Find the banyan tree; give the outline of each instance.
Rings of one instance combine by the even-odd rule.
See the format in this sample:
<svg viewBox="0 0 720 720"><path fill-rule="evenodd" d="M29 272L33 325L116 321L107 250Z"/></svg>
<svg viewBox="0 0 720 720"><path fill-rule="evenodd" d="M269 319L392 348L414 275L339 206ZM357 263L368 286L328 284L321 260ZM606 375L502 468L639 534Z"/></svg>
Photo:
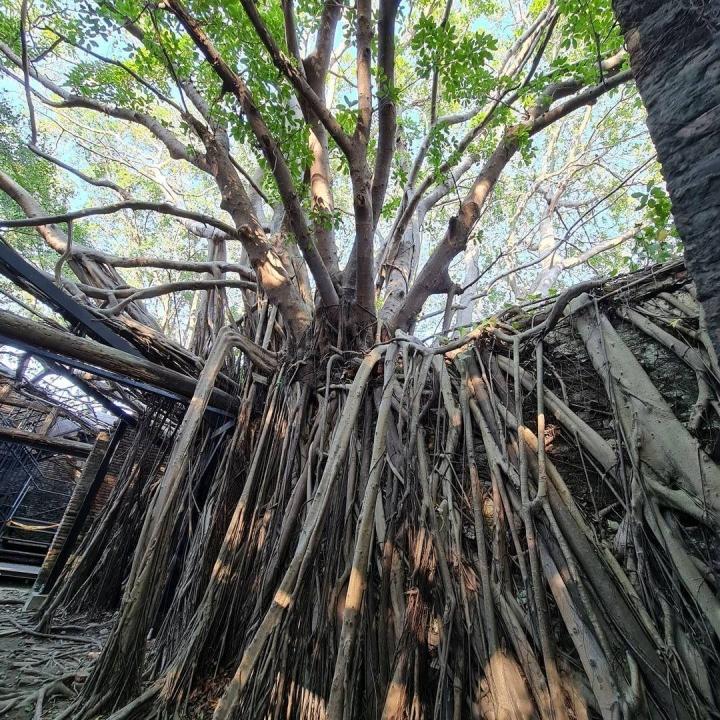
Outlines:
<svg viewBox="0 0 720 720"><path fill-rule="evenodd" d="M116 417L115 436L133 426L133 443L106 438L96 454L121 468L100 511L81 523L80 500L37 584L43 599L31 614L35 635L52 636L57 624L111 619L110 630L82 677L53 679L52 692L70 696L54 718L542 719L690 719L720 717L720 375L705 277L695 283L679 256L689 204L677 229L636 89L623 38L609 2L299 1L180 2L0 0L0 69L4 73L0 155L3 297L0 326L3 341L58 367L93 401Z"/></svg>

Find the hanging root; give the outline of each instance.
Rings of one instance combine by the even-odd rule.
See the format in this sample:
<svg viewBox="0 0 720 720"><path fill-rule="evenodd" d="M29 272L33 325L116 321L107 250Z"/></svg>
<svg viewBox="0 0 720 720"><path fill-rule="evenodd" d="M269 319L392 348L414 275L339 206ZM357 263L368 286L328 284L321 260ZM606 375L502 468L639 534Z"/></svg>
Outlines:
<svg viewBox="0 0 720 720"><path fill-rule="evenodd" d="M547 718L552 720L717 717L720 631L717 567L720 468L706 437L714 430L718 379L705 349L673 325L675 333L621 309L627 324L618 330L595 299L579 294L562 306L573 327L554 313L552 327L511 337L475 334L473 344L447 358L404 337L374 348L360 360L342 352L325 358L310 377L285 364L268 375L245 374L237 423L210 464L182 461L177 450L208 446L212 433L185 416L164 476L148 502L117 625L75 714L77 718L114 707L114 718L186 716L210 696L215 720L246 717L345 718ZM668 400L668 387L638 352L651 338L696 382L703 403L690 391L682 421ZM113 664L145 661L146 691L139 692L140 674L120 680Z"/></svg>

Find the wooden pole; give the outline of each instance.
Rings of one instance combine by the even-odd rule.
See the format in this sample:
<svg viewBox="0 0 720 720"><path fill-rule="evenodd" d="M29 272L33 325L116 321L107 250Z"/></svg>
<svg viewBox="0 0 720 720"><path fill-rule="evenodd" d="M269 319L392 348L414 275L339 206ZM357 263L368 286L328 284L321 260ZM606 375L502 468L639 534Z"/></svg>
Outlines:
<svg viewBox="0 0 720 720"><path fill-rule="evenodd" d="M124 377L128 379L128 384L132 384L132 380L138 380L166 391L190 399L195 391L196 379L149 361L86 338L82 338L37 322L33 322L7 311L0 310L0 334L12 343L14 341L23 346L52 353L58 361L63 362L63 358L75 359L89 365L112 372L120 383ZM236 407L237 401L230 394L218 389L213 389L210 400L210 406L230 411Z"/></svg>
<svg viewBox="0 0 720 720"><path fill-rule="evenodd" d="M99 433L91 454L87 460L81 476L77 483L53 542L53 552L50 558L50 551L47 558L49 567L45 573L41 567L42 587L39 578L35 586L36 590L47 594L54 586L72 554L77 548L78 540L87 520L94 500L105 478L113 456L128 427L121 420L110 437L106 432Z"/></svg>
<svg viewBox="0 0 720 720"><path fill-rule="evenodd" d="M53 540L44 560L35 582L34 592L41 592L52 571L71 532L79 517L80 511L87 497L91 487L96 481L99 469L106 454L110 440L110 434L102 430L98 435L95 443L86 461L81 474L75 484L72 495L64 512L63 517L55 533Z"/></svg>
<svg viewBox="0 0 720 720"><path fill-rule="evenodd" d="M14 428L0 427L0 441L26 445L32 447L53 452L59 454L71 455L78 457L87 457L92 449L92 445L86 443L34 433Z"/></svg>

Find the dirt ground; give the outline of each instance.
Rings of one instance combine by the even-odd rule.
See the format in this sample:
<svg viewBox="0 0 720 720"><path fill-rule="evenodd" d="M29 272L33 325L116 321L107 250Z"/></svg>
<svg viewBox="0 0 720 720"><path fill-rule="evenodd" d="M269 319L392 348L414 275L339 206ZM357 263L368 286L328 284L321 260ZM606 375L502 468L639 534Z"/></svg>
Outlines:
<svg viewBox="0 0 720 720"><path fill-rule="evenodd" d="M31 586L2 580L0 584L0 717L10 720L35 720L55 718L71 703L108 634L108 624L66 624L54 628L46 635L33 632L31 618L22 610L30 591Z"/></svg>

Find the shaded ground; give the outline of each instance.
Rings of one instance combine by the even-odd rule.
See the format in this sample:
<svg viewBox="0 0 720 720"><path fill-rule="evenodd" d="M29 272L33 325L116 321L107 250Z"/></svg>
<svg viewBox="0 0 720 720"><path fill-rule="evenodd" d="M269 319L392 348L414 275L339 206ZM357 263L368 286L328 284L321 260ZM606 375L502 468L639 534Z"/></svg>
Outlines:
<svg viewBox="0 0 720 720"><path fill-rule="evenodd" d="M0 717L10 720L25 720L29 718L53 718L66 706L75 695L108 632L108 623L83 623L79 625L66 624L52 629L52 633L45 635L32 632L31 618L22 610L30 590L29 586L3 580L0 584Z"/></svg>
<svg viewBox="0 0 720 720"><path fill-rule="evenodd" d="M45 635L34 632L31 616L22 610L30 592L30 585L3 579L0 583L0 718L11 720L56 720L60 715L66 720L73 719L63 714L79 691L111 629L113 616L102 622L88 622L81 618L65 618L63 625L53 626L52 633ZM217 696L216 681L207 683L193 694L184 716L188 720L200 720L212 716L213 704L208 698Z"/></svg>

